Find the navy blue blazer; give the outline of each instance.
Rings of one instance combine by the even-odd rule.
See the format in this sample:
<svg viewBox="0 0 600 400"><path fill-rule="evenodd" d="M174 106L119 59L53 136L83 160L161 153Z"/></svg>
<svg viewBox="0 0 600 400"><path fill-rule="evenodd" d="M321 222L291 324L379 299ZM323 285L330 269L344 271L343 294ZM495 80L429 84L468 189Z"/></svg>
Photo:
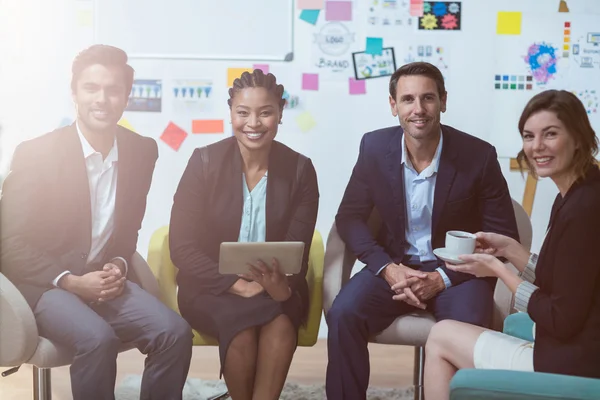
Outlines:
<svg viewBox="0 0 600 400"><path fill-rule="evenodd" d="M402 261L409 246L405 237L406 214L402 159L403 130L399 125L367 133L362 138L359 155L336 216L336 226L341 237L352 252L376 274L386 263ZM448 126L442 125L443 143L435 189L431 231L433 248L445 247L445 233L450 230L479 231L495 232L518 239L518 231L511 200L506 182L501 172L494 147L484 141ZM377 237L373 237L367 225L367 221L374 207L380 213L383 225ZM451 271L439 262L454 286L474 276Z"/></svg>

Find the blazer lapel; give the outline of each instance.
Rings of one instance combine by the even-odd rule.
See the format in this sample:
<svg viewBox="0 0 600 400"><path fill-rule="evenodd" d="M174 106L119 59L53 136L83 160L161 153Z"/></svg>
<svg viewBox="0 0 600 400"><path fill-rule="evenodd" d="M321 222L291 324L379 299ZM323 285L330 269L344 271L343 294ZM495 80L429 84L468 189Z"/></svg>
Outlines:
<svg viewBox="0 0 600 400"><path fill-rule="evenodd" d="M129 189L131 188L132 180L136 167L136 161L134 157L135 150L128 136L127 132L117 127L117 132L116 136L118 153L117 170L117 185L115 203L114 219L115 223L112 237L114 238L119 230L126 208L129 196Z"/></svg>
<svg viewBox="0 0 600 400"><path fill-rule="evenodd" d="M398 135L395 135L391 142L389 151L385 157L385 163L391 186L391 190L393 198L393 203L396 210L396 217L393 223L399 223L403 226L397 231L404 232L404 226L403 222L406 210L405 203L404 178L402 163L402 156L403 134L401 130Z"/></svg>
<svg viewBox="0 0 600 400"><path fill-rule="evenodd" d="M213 182L206 187L216 188L222 185L227 188L224 192L228 198L222 199L221 210L217 215L227 215L226 220L223 226L225 238L230 241L238 241L243 211L243 174L242 159L237 140L232 143L232 158L224 157L224 164L220 166L226 169L227 182ZM222 174L216 174L217 177Z"/></svg>
<svg viewBox="0 0 600 400"><path fill-rule="evenodd" d="M437 225L443 212L456 172L453 161L457 154L453 146L452 138L451 138L442 125L443 142L443 146L440 158L440 162L438 168L434 197L434 201L432 217L432 227L431 232L433 236L436 231Z"/></svg>
<svg viewBox="0 0 600 400"><path fill-rule="evenodd" d="M86 239L84 246L91 247L91 221L92 217L91 212L91 204L89 186L89 182L83 150L77 131L75 123L66 128L63 140L64 146L63 162L64 160L64 170L62 174L64 178L59 178L65 183L63 187L64 191L69 194L67 197L69 199L68 203L72 202L75 211L73 220L80 231L82 236L78 236Z"/></svg>

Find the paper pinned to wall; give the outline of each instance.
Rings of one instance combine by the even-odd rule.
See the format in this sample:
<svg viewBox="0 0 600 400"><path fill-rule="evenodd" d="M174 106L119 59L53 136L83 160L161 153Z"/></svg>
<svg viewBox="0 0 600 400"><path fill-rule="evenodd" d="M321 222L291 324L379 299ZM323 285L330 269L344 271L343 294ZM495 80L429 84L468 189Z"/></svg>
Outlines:
<svg viewBox="0 0 600 400"><path fill-rule="evenodd" d="M366 94L366 81L364 80L358 80L354 78L349 78L349 94L351 95Z"/></svg>
<svg viewBox="0 0 600 400"><path fill-rule="evenodd" d="M306 111L297 116L296 118L296 122L301 131L305 133L309 131L315 127L316 126L316 122L310 112Z"/></svg>
<svg viewBox="0 0 600 400"><path fill-rule="evenodd" d="M325 16L327 21L352 21L352 1L327 1L325 7Z"/></svg>
<svg viewBox="0 0 600 400"><path fill-rule="evenodd" d="M424 0L411 0L410 3L410 15L412 16L416 16L420 17L423 16L424 10Z"/></svg>
<svg viewBox="0 0 600 400"><path fill-rule="evenodd" d="M172 122L170 122L167 126L160 137L161 140L175 151L178 151L181 145L188 135L187 132Z"/></svg>
<svg viewBox="0 0 600 400"><path fill-rule="evenodd" d="M247 71L247 72L251 73L254 71L250 68L228 68L227 71L227 87L232 87L233 85L234 80L238 78L242 75L242 73Z"/></svg>
<svg viewBox="0 0 600 400"><path fill-rule="evenodd" d="M302 89L305 90L319 90L319 74L313 73L303 73L302 78Z"/></svg>
<svg viewBox="0 0 600 400"><path fill-rule="evenodd" d="M560 0L559 7L558 13L559 12L563 13L567 13L569 12L569 8L565 0Z"/></svg>
<svg viewBox="0 0 600 400"><path fill-rule="evenodd" d="M192 133L197 134L224 133L224 120L192 120Z"/></svg>
<svg viewBox="0 0 600 400"><path fill-rule="evenodd" d="M134 132L137 132L126 118L120 118L122 119L118 122L118 126L119 125Z"/></svg>
<svg viewBox="0 0 600 400"><path fill-rule="evenodd" d="M254 70L260 69L261 70L266 74L268 74L270 69L269 65L267 64L254 64L253 67Z"/></svg>
<svg viewBox="0 0 600 400"><path fill-rule="evenodd" d="M316 25L320 12L320 10L302 10L299 17L302 20L313 25Z"/></svg>
<svg viewBox="0 0 600 400"><path fill-rule="evenodd" d="M366 54L377 55L381 55L383 51L383 39L381 38L367 37L366 40L366 48L365 52Z"/></svg>
<svg viewBox="0 0 600 400"><path fill-rule="evenodd" d="M497 19L497 26L496 33L499 35L521 35L522 12L498 12Z"/></svg>
<svg viewBox="0 0 600 400"><path fill-rule="evenodd" d="M296 1L297 9L308 10L312 10L323 9L324 7L324 0L298 0Z"/></svg>

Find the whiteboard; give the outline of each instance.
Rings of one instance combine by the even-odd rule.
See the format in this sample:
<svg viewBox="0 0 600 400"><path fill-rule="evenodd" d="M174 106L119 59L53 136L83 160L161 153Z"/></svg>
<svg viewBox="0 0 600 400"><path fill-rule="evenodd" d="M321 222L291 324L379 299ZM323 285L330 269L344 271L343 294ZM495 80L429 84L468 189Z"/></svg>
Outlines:
<svg viewBox="0 0 600 400"><path fill-rule="evenodd" d="M94 0L94 39L96 43L112 45L124 49L131 58L202 59L288 61L293 60L293 21L294 15L293 0L263 0L259 2L247 0L177 0L163 1L133 0Z"/></svg>

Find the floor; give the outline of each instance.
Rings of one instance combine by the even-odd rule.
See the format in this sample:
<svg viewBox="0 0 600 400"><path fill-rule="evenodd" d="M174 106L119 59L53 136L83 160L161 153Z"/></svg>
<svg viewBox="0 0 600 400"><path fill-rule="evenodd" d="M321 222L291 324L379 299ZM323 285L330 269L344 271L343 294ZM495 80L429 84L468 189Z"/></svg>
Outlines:
<svg viewBox="0 0 600 400"><path fill-rule="evenodd" d="M414 347L370 344L371 376L370 385L377 387L405 387L412 384L413 363ZM308 348L298 347L288 377L289 381L307 384L313 384L324 383L327 359L326 341L322 338L315 346ZM4 378L0 378L0 400L23 400L32 398L32 367L27 365L22 367L17 373ZM218 380L218 353L216 347L195 347L192 360L189 376L202 379ZM136 349L120 354L118 361L118 371L117 382L129 374L141 374L144 357ZM52 384L53 400L71 400L69 373L68 367L52 369Z"/></svg>

